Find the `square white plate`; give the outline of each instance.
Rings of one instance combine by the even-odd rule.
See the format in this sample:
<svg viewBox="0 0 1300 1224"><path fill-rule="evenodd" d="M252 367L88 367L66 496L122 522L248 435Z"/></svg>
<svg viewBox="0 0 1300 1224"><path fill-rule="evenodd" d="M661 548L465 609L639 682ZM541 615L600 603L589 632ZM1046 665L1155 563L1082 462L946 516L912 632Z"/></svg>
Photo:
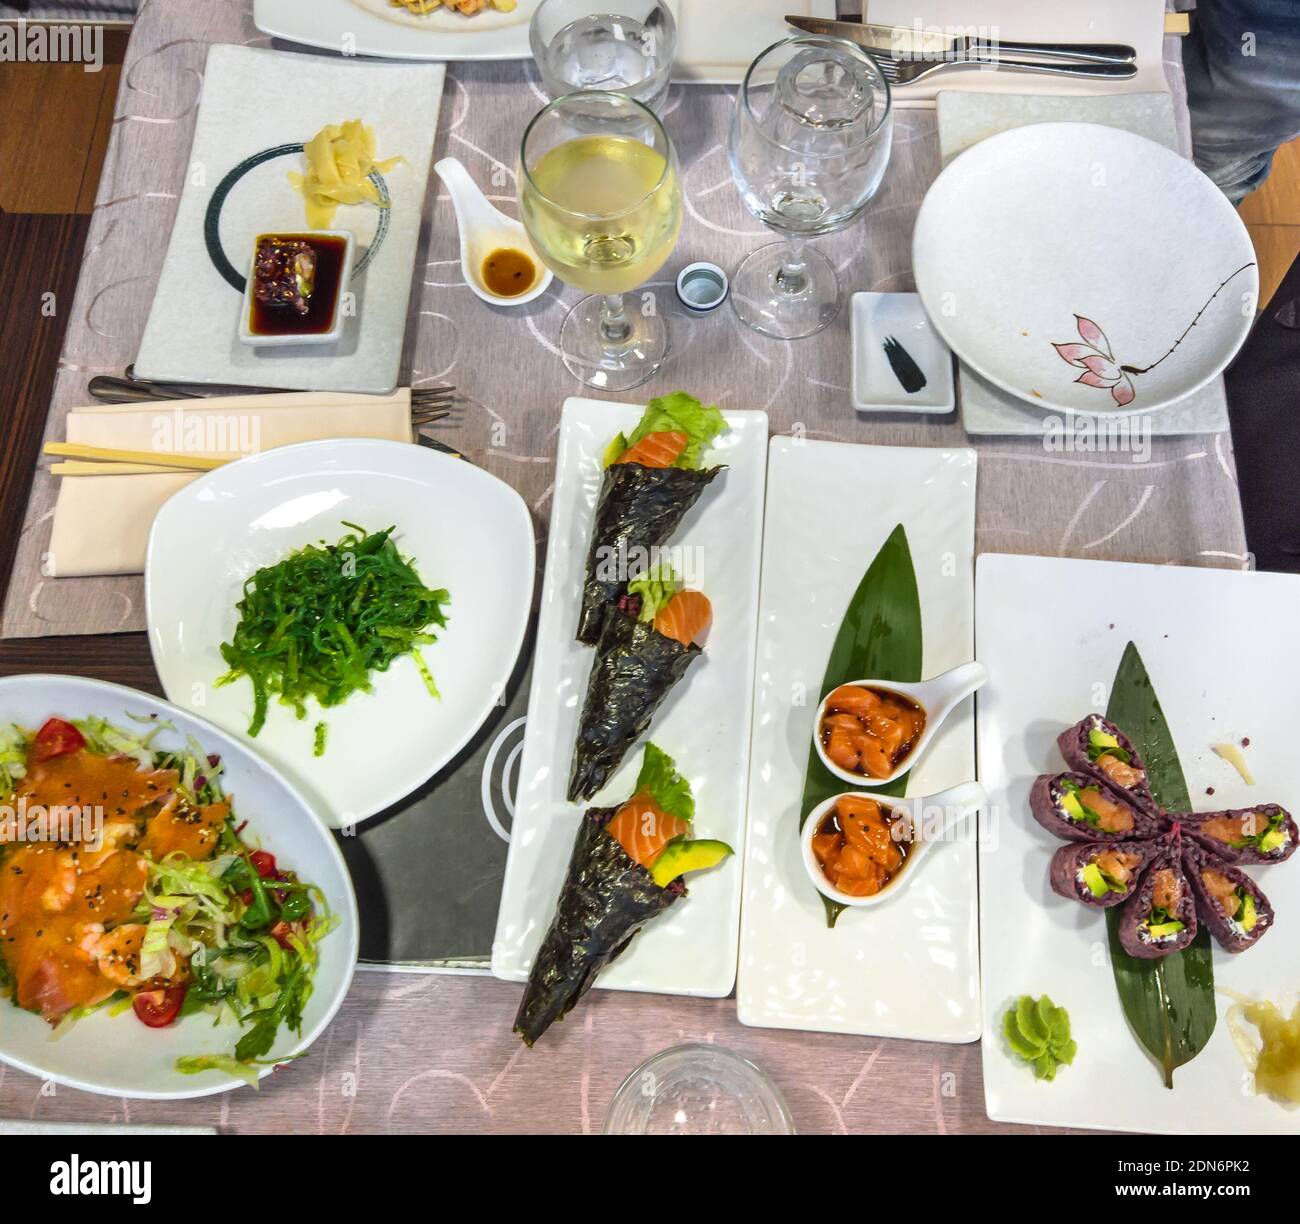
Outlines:
<svg viewBox="0 0 1300 1224"><path fill-rule="evenodd" d="M977 566L977 653L991 675L978 697L979 774L989 794L980 849L981 939L984 986L983 1072L989 1117L999 1121L1168 1133L1300 1133L1300 1113L1247 1094L1248 1074L1227 1030L1222 997L1216 1030L1197 1058L1175 1071L1172 1092L1129 1029L1114 986L1103 915L1052 893L1048 881L1049 857L1060 844L1032 820L1027 799L1034 776L1063 768L1054 740L1061 730L1105 705L1124 648L1131 639L1141 652L1177 745L1193 803L1200 811L1275 801L1294 811L1300 802L1295 746L1300 733L1296 694L1300 679L1294 636L1300 617L1300 578L1287 575L987 554ZM1300 933L1300 862L1250 869L1278 911L1274 928L1251 950L1233 957L1214 944L1215 985L1291 1006L1300 982L1296 948ZM1016 996L1045 993L1068 1010L1079 1054L1051 1083L1036 1081L1025 1064L1010 1059L1000 1034L1003 1014ZM1230 766L1212 753L1211 743L1244 738L1257 785L1248 788Z"/></svg>
<svg viewBox="0 0 1300 1224"><path fill-rule="evenodd" d="M923 618L923 675L929 677L971 659L973 650L973 553L977 456L970 450L860 446L776 437L770 447L742 921L737 999L739 1020L750 1025L962 1042L980 1037L979 977L976 920L976 850L971 837L943 845L918 866L918 877L888 904L843 912L834 929L827 929L823 904L799 863L798 818L816 707L829 653L850 599L884 541L900 521L905 526L916 572ZM975 777L974 717L969 700L953 712L911 775L908 794L928 794ZM846 530L828 529L846 489L866 490Z"/></svg>
<svg viewBox="0 0 1300 1224"><path fill-rule="evenodd" d="M688 897L658 917L596 981L600 987L710 997L726 997L735 981L748 768L768 416L760 411L724 412L729 428L710 448L711 459L728 467L704 492L669 543L684 550L679 572L711 599L714 615L702 658L689 669L655 717L645 737L673 757L695 792L697 836L724 839L738 854L691 884ZM568 804L566 795L577 722L595 652L574 639L593 515L602 480L601 457L611 437L634 426L644 411L640 406L571 398L564 404L527 725L492 965L495 976L514 981L526 980L536 951L552 919L582 811L629 798L643 755L636 746L591 804Z"/></svg>
<svg viewBox="0 0 1300 1224"><path fill-rule="evenodd" d="M187 176L153 304L135 364L138 376L154 379L313 390L391 393L398 378L411 284L445 71L442 66L377 64L218 44L209 49L189 165L199 169ZM305 168L304 156L292 146L310 140L324 125L359 117L374 129L379 158L401 155L405 161L382 175L392 202L386 211L367 204L340 207L331 228L353 231L357 245L350 288L357 306L337 344L253 348L238 339L245 275L258 233L308 230L304 201L286 177Z"/></svg>
<svg viewBox="0 0 1300 1224"><path fill-rule="evenodd" d="M862 412L898 412L940 414L953 411L955 396L952 353L932 327L916 293L858 292L851 297L852 396L855 408ZM913 394L906 391L894 371L883 346L892 336L912 358L926 379L925 385Z"/></svg>
<svg viewBox="0 0 1300 1224"><path fill-rule="evenodd" d="M532 58L528 35L530 21L540 0L520 0L513 13L484 12L468 17L441 9L422 17L389 5L388 0L254 0L254 23L263 33L299 43L347 53L402 59L449 60L504 60ZM765 47L796 32L783 21L786 13L835 19L836 0L666 0L679 28L674 80L692 83L740 83L749 65Z"/></svg>
<svg viewBox="0 0 1300 1224"><path fill-rule="evenodd" d="M157 514L150 536L145 575L148 628L154 663L169 699L243 738L305 790L331 828L354 825L384 810L421 786L463 748L501 699L522 645L531 606L535 566L534 530L527 508L515 489L466 461L414 445L371 439L315 441L269 450L208 473L176 493ZM310 702L306 720L272 700L264 728L254 740L246 735L253 704L251 682L244 678L219 688L213 683L227 668L218 648L234 634L244 579L307 544L338 541L347 531L344 520L373 531L395 525L394 543L428 586L448 588L447 625L421 653L442 696L431 698L411 656L400 656L386 672L372 675L373 691L353 693L343 704L323 711ZM326 751L315 757L312 730L320 719L328 725Z"/></svg>

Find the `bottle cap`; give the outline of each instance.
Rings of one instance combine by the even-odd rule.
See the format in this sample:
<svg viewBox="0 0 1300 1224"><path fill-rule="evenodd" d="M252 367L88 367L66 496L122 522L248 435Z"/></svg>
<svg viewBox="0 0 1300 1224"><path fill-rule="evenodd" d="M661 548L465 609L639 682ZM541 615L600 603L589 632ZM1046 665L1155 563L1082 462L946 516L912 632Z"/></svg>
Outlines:
<svg viewBox="0 0 1300 1224"><path fill-rule="evenodd" d="M709 262L697 262L684 267L677 277L676 292L683 305L693 313L702 314L714 310L726 300L729 292L728 278L722 268Z"/></svg>

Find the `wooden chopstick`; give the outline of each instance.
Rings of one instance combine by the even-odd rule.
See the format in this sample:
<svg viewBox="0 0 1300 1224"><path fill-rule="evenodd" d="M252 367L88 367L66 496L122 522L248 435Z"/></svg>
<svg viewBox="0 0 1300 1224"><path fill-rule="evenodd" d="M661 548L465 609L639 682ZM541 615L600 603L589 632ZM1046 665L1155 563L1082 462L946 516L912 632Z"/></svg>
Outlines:
<svg viewBox="0 0 1300 1224"><path fill-rule="evenodd" d="M128 462L104 462L71 460L52 464L48 470L51 475L63 477L138 475L147 474L178 474L182 469L151 464Z"/></svg>
<svg viewBox="0 0 1300 1224"><path fill-rule="evenodd" d="M232 461L232 457L125 450L63 442L49 442L44 445L43 450L45 454L74 459L92 460L116 464L126 463L147 465L151 467L197 471L212 470Z"/></svg>

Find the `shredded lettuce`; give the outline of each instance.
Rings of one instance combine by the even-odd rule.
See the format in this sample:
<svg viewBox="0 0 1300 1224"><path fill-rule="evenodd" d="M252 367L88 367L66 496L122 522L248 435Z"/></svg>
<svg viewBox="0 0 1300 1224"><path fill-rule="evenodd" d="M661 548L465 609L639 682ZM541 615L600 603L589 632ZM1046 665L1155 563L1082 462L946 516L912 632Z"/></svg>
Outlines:
<svg viewBox="0 0 1300 1224"><path fill-rule="evenodd" d="M679 432L687 435L688 444L673 466L695 470L700 467L703 453L711 441L728 427L721 412L716 406L703 406L699 400L685 392L676 392L650 400L640 422L628 437L619 454L652 433Z"/></svg>
<svg viewBox="0 0 1300 1224"><path fill-rule="evenodd" d="M0 795L8 796L15 790L17 782L26 775L27 738L21 728L12 724L0 725Z"/></svg>
<svg viewBox="0 0 1300 1224"><path fill-rule="evenodd" d="M647 743L640 772L633 792L648 794L662 811L689 823L693 823L695 806L689 782L677 772L673 759L652 743Z"/></svg>
<svg viewBox="0 0 1300 1224"><path fill-rule="evenodd" d="M637 619L646 623L652 622L658 613L684 585L670 564L663 563L648 569L628 583L628 594L641 597L642 603Z"/></svg>
<svg viewBox="0 0 1300 1224"><path fill-rule="evenodd" d="M278 1062L288 1060L259 1060L241 1061L234 1057L217 1054L179 1056L175 1064L177 1070L184 1074L193 1075L208 1071L217 1071L239 1078L255 1089L259 1087L261 1068L277 1065Z"/></svg>

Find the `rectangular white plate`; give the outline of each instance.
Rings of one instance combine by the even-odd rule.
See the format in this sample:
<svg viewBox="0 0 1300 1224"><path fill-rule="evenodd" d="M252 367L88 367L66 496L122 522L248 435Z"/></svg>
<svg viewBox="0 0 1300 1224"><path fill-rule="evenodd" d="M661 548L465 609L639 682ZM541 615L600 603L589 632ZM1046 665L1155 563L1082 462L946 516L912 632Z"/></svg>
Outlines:
<svg viewBox="0 0 1300 1224"><path fill-rule="evenodd" d="M918 876L888 904L842 913L835 928L827 929L823 904L798 861L798 819L817 701L828 656L851 597L884 541L900 521L906 529L918 581L923 627L923 673L926 678L971 659L973 648L973 559L976 461L973 450L859 446L776 437L770 447L744 890L737 999L739 1019L749 1025L964 1042L980 1037L979 980L976 920L976 855L973 837L942 845L918 869ZM908 794L929 794L974 777L973 717L969 700L952 714L911 775Z"/></svg>
<svg viewBox="0 0 1300 1224"><path fill-rule="evenodd" d="M1287 575L985 554L977 568L977 653L991 677L978 696L979 773L990 795L980 847L981 935L985 1008L982 1059L988 1114L999 1121L1168 1133L1300 1133L1300 1113L1248 1094L1249 1079L1223 1018L1230 1001L1220 997L1217 1029L1198 1057L1175 1072L1172 1092L1128 1028L1112 980L1104 916L1050 891L1048 860L1059 844L1028 813L1028 793L1035 775L1064 768L1053 741L1060 731L1105 704L1124 648L1131 639L1141 652L1177 745L1194 806L1203 811L1273 800L1294 811L1300 802L1295 746L1300 730L1294 633L1300 618L1300 578ZM1300 981L1295 948L1300 937L1300 864L1250 868L1277 910L1276 925L1256 947L1233 957L1214 944L1215 985L1291 1006ZM1068 1010L1079 1053L1052 1083L1036 1081L1025 1064L1011 1060L1000 1034L1003 1014L1016 996L1046 994ZM1211 743L1243 739L1257 785L1248 788L1230 766L1212 753Z"/></svg>
<svg viewBox="0 0 1300 1224"><path fill-rule="evenodd" d="M520 0L513 13L483 12L467 17L444 9L419 17L384 0L254 0L254 22L263 33L299 43L354 54L404 59L453 60L506 60L531 58L527 28L540 0ZM836 0L666 0L678 24L678 46L674 80L695 83L739 83L752 60L769 45L796 32L782 20L788 14L835 18Z"/></svg>
<svg viewBox="0 0 1300 1224"><path fill-rule="evenodd" d="M135 364L136 374L153 379L322 390L389 393L397 383L414 264L445 72L443 66L378 64L219 44L209 50L187 177L154 301ZM351 287L357 302L355 317L345 319L343 338L333 345L250 348L237 339L243 294L224 279L204 240L210 203L225 181L234 180L218 211L219 244L241 282L246 273L257 233L307 230L304 200L288 181L287 173L304 171L302 152L288 151L245 169L245 160L281 146L308 141L325 125L359 117L375 130L378 157L404 156L405 161L383 175L393 204L386 212L367 204L339 208L333 227L354 232L357 248ZM368 267L360 263L375 246Z"/></svg>
<svg viewBox="0 0 1300 1224"><path fill-rule="evenodd" d="M672 756L695 792L697 836L724 839L739 854L690 884L689 896L658 917L598 980L598 987L723 998L735 982L745 816L768 416L760 411L725 412L729 428L710 449L713 461L728 465L691 510L669 545L683 547L682 575L711 598L714 614L703 657L690 668L657 714L646 737ZM589 806L568 804L565 797L578 719L594 651L574 640L592 521L602 479L600 459L611 437L637 423L643 407L570 398L563 409L527 726L492 963L493 973L507 980L526 980L536 951L552 919L581 814L586 807L618 803L629 797L644 754L636 747Z"/></svg>

